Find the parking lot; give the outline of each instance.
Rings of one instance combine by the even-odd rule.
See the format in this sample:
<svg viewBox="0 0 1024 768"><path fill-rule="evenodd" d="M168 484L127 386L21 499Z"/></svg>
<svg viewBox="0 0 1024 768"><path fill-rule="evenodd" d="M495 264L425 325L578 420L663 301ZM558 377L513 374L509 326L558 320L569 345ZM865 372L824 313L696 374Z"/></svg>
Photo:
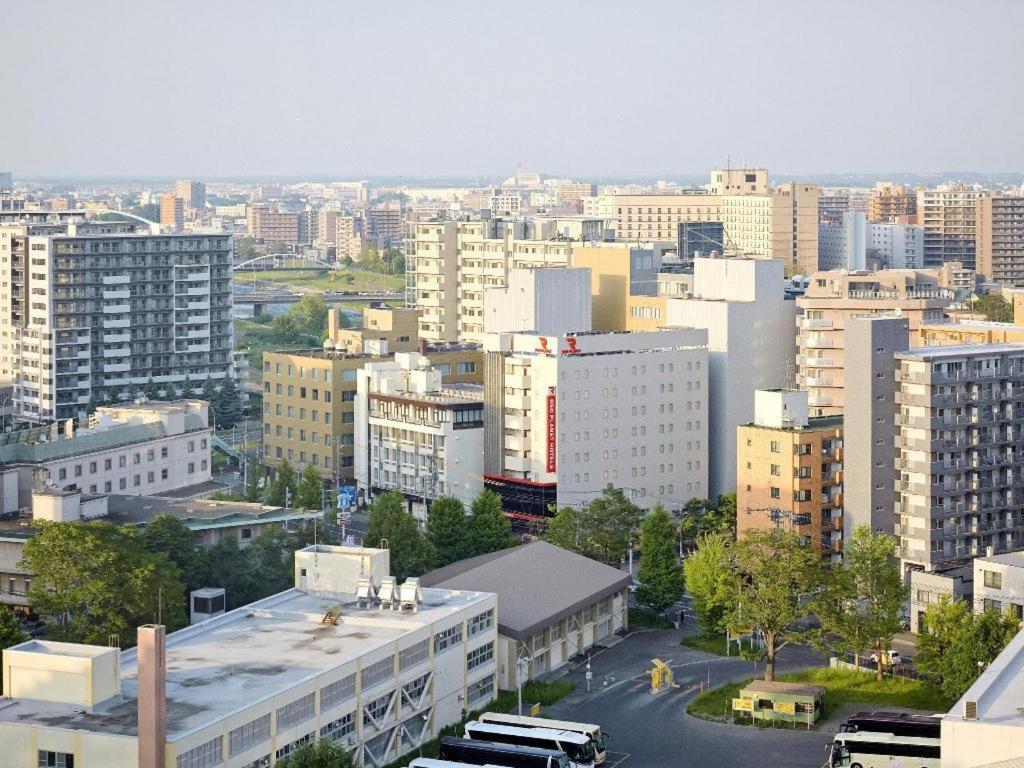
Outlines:
<svg viewBox="0 0 1024 768"><path fill-rule="evenodd" d="M608 768L646 768L667 767L736 768L750 766L785 766L789 768L821 768L832 734L812 731L761 729L698 720L685 714L685 705L699 692L701 682L712 687L754 675L754 664L741 659L711 656L679 645L680 632L659 630L635 632L617 645L593 655L591 690L588 694L583 665L570 674L576 685L575 693L543 711L546 716L600 724L609 737ZM678 687L655 696L649 692L650 678L647 671L656 657L670 664ZM779 672L821 664L822 660L804 647L789 646L780 653Z"/></svg>

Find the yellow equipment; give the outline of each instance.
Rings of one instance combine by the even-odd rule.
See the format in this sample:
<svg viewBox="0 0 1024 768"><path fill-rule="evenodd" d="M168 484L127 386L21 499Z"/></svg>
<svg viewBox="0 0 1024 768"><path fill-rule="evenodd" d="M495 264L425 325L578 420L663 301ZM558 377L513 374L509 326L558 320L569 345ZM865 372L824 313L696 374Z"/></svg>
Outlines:
<svg viewBox="0 0 1024 768"><path fill-rule="evenodd" d="M652 662L654 666L650 671L651 675L651 694L657 694L673 686L673 675L672 671L667 664L659 659L653 659Z"/></svg>

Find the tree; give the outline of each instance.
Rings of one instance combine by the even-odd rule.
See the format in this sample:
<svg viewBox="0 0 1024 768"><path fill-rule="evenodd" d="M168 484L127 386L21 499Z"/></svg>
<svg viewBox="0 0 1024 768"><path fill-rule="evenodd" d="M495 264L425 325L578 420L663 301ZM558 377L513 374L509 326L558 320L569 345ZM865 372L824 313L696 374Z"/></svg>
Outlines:
<svg viewBox="0 0 1024 768"><path fill-rule="evenodd" d="M751 627L759 631L764 643L762 657L765 662L764 681L773 681L778 652L804 632L795 625L809 614L807 596L816 592L821 585L823 577L819 557L809 546L804 545L795 533L778 529L752 530L731 547L736 575L733 609L728 617L728 627L735 629Z"/></svg>
<svg viewBox="0 0 1024 768"><path fill-rule="evenodd" d="M710 501L697 498L690 499L684 506L681 528L682 537L686 540L695 541L701 536L710 534L727 533L734 537L736 528L736 493L730 493L718 496L717 505L712 505Z"/></svg>
<svg viewBox="0 0 1024 768"><path fill-rule="evenodd" d="M495 552L512 546L511 526L503 511L501 497L492 491L484 490L472 502L469 523L469 539L466 556Z"/></svg>
<svg viewBox="0 0 1024 768"><path fill-rule="evenodd" d="M583 554L580 544L581 538L584 534L582 528L582 522L580 511L574 507L566 506L557 511L555 515L548 524L545 536L546 541L567 550Z"/></svg>
<svg viewBox="0 0 1024 768"><path fill-rule="evenodd" d="M186 624L184 586L177 570L166 555L150 553L132 527L117 527L102 521L67 523L42 522L37 533L26 544L21 565L27 572L36 574L29 591L29 598L35 611L56 623L47 632L54 639L106 645L109 637L116 634L125 643L133 642L135 627L160 620L172 631Z"/></svg>
<svg viewBox="0 0 1024 768"><path fill-rule="evenodd" d="M278 467L273 480L270 484L266 500L268 505L283 507L289 504L295 505L298 488L296 473L289 461L285 458Z"/></svg>
<svg viewBox="0 0 1024 768"><path fill-rule="evenodd" d="M202 388L201 398L209 403L212 416L215 428L219 428L222 426L219 408L218 395L214 381L212 377L207 377L203 383Z"/></svg>
<svg viewBox="0 0 1024 768"><path fill-rule="evenodd" d="M629 549L638 542L640 525L645 513L626 496L622 489L609 484L603 491L601 496L591 501L583 510L583 527L586 533L587 548L592 552L591 556L611 564L618 564L625 556Z"/></svg>
<svg viewBox="0 0 1024 768"><path fill-rule="evenodd" d="M685 587L693 599L693 608L700 622L703 634L710 635L725 631L726 618L733 609L736 591L728 544L721 535L705 535L698 538L696 551L684 560Z"/></svg>
<svg viewBox="0 0 1024 768"><path fill-rule="evenodd" d="M11 610L5 606L0 606L0 652L15 645L25 642L30 638L21 629L20 625L17 618ZM3 678L3 668L0 664L0 690L2 690Z"/></svg>
<svg viewBox="0 0 1024 768"><path fill-rule="evenodd" d="M260 502L262 498L263 492L259 482L264 479L265 471L263 464L255 461L249 463L247 470L248 481L244 491L244 495L245 501L252 503Z"/></svg>
<svg viewBox="0 0 1024 768"><path fill-rule="evenodd" d="M436 498L430 505L427 518L427 537L435 551L435 566L440 567L462 559L469 555L470 539L465 508L459 499L448 496Z"/></svg>
<svg viewBox="0 0 1024 768"><path fill-rule="evenodd" d="M242 401L240 392L233 376L229 375L222 380L221 386L215 397L217 421L220 428L230 428L234 426L241 420L243 413Z"/></svg>
<svg viewBox="0 0 1024 768"><path fill-rule="evenodd" d="M164 554L178 570L184 583L186 594L190 591L204 586L201 580L202 563L193 541L192 531L179 519L168 513L161 513L152 519L142 530L140 537L142 545L153 554Z"/></svg>
<svg viewBox="0 0 1024 768"><path fill-rule="evenodd" d="M385 539L390 552L391 571L397 580L401 581L410 576L419 576L430 568L435 556L431 544L420 532L416 521L406 509L403 495L396 491L391 491L379 495L371 506L368 518L367 533L363 542L370 546L380 546Z"/></svg>
<svg viewBox="0 0 1024 768"><path fill-rule="evenodd" d="M735 492L719 495L717 499L717 506L715 512L715 517L717 522L718 532L724 533L728 533L735 537L737 525L737 496Z"/></svg>
<svg viewBox="0 0 1024 768"><path fill-rule="evenodd" d="M303 471L295 495L295 506L301 509L321 509L323 504L323 482L315 467L308 464Z"/></svg>
<svg viewBox="0 0 1024 768"><path fill-rule="evenodd" d="M200 552L200 581L205 586L225 588L226 609L230 610L252 602L272 593L265 591L266 585L251 567L251 557L248 551L241 549L237 538L233 536L221 538L218 543L207 549Z"/></svg>
<svg viewBox="0 0 1024 768"><path fill-rule="evenodd" d="M876 657L876 679L882 680L885 654L902 625L902 609L908 594L895 555L896 540L885 533L873 533L867 525L858 526L844 547L844 566L835 570L815 602L814 611L821 623L819 635L832 645L859 656L866 647L874 648Z"/></svg>
<svg viewBox="0 0 1024 768"><path fill-rule="evenodd" d="M1013 308L1012 303L1008 301L1001 296L996 294L990 294L976 298L971 305L972 311L982 314L988 321L1013 323Z"/></svg>
<svg viewBox="0 0 1024 768"><path fill-rule="evenodd" d="M349 753L340 746L331 741L321 740L315 743L304 744L283 760L278 760L276 764L277 768L355 768L355 763Z"/></svg>
<svg viewBox="0 0 1024 768"><path fill-rule="evenodd" d="M143 388L143 392L148 399L153 400L161 399L161 388L155 383L151 377L147 381Z"/></svg>
<svg viewBox="0 0 1024 768"><path fill-rule="evenodd" d="M675 546L676 530L666 510L659 503L648 514L641 525L640 534L640 546L642 554L637 575L638 581L637 598L642 604L661 612L680 599L684 590L683 570L677 561Z"/></svg>

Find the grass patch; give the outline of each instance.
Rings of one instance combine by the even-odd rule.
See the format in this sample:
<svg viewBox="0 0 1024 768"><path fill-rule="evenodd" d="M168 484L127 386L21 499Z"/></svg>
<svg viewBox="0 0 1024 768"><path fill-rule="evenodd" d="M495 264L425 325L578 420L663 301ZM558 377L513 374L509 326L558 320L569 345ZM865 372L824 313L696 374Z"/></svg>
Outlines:
<svg viewBox="0 0 1024 768"><path fill-rule="evenodd" d="M628 624L631 629L675 629L674 624L665 618L664 614L650 609L631 605L628 609Z"/></svg>
<svg viewBox="0 0 1024 768"><path fill-rule="evenodd" d="M697 634L699 635L686 636L680 641L680 645L710 654L722 656L727 655L726 639L724 634L716 635L711 635Z"/></svg>
<svg viewBox="0 0 1024 768"><path fill-rule="evenodd" d="M241 285L251 285L253 281L305 289L323 291L340 291L373 292L383 290L399 290L405 287L405 278L401 275L391 275L352 268L341 268L337 270L322 269L294 271L251 271L247 269L235 270L235 281Z"/></svg>
<svg viewBox="0 0 1024 768"><path fill-rule="evenodd" d="M428 758L437 758L439 754L440 738L444 736L462 736L465 723L476 718L481 713L487 711L513 712L517 705L517 691L500 690L496 699L484 708L469 713L462 721L443 728L436 739L424 744L421 749L389 764L384 768L403 768L408 765L413 756L422 756ZM573 692L575 684L565 679L548 682L530 681L523 686L523 701L524 709L536 703L546 706L556 702Z"/></svg>
<svg viewBox="0 0 1024 768"><path fill-rule="evenodd" d="M827 717L838 708L850 703L908 708L931 712L946 712L954 703L935 686L926 682L890 677L877 681L873 674L847 670L823 668L814 668L777 676L780 681L821 685L826 688L823 718ZM686 713L702 719L721 721L731 721L731 700L738 697L741 689L751 682L752 677L739 682L727 684L699 695L687 706ZM741 717L736 723L744 724ZM762 727L771 727L770 723Z"/></svg>

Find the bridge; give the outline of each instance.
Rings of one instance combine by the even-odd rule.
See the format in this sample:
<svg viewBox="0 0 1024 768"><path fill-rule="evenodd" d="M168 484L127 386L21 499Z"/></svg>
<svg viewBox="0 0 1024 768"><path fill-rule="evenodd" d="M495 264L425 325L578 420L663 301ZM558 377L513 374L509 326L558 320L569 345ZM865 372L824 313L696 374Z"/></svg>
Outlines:
<svg viewBox="0 0 1024 768"><path fill-rule="evenodd" d="M291 304L299 302L306 296L321 294L326 305L339 305L349 303L363 303L377 301L389 301L404 300L405 295L404 291L349 292L345 291L329 292L273 292L243 292L235 291L234 296L234 305L252 305L254 317L261 315L267 306L273 304Z"/></svg>

